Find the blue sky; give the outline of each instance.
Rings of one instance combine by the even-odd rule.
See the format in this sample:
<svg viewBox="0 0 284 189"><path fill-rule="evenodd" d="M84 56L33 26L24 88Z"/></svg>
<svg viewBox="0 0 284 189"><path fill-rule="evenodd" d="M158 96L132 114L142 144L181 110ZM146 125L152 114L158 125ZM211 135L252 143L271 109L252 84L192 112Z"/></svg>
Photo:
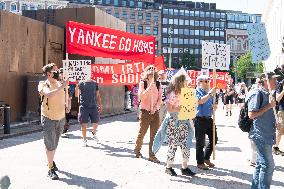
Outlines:
<svg viewBox="0 0 284 189"><path fill-rule="evenodd" d="M234 10L239 11L256 14L263 14L265 4L267 0L190 0L196 2L201 2L216 3L217 9Z"/></svg>

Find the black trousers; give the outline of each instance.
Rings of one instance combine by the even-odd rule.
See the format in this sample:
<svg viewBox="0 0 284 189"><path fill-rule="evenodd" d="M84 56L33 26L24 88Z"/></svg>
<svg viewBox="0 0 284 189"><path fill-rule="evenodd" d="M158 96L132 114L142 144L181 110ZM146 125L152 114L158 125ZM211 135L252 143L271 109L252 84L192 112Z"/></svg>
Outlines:
<svg viewBox="0 0 284 189"><path fill-rule="evenodd" d="M213 119L211 118L196 117L194 120L195 131L196 143L196 156L197 164L203 164L204 162L204 160L209 160L213 150ZM209 142L206 147L204 153L205 141L205 135L207 135L209 139ZM216 144L218 139L217 136L217 131L215 128L215 144Z"/></svg>

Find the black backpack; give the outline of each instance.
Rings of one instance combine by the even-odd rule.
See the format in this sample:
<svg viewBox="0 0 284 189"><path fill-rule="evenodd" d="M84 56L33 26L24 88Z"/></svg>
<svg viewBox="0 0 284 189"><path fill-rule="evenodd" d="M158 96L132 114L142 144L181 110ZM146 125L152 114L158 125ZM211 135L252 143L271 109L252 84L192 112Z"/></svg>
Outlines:
<svg viewBox="0 0 284 189"><path fill-rule="evenodd" d="M238 121L239 128L244 132L248 132L250 131L253 124L253 120L249 118L248 113L248 101L246 102L245 103L244 107L241 108ZM260 94L260 104L259 108L261 108L263 100L263 95L261 91Z"/></svg>
<svg viewBox="0 0 284 189"><path fill-rule="evenodd" d="M159 91L160 86L160 82L158 81L156 81L156 86ZM144 88L146 91L147 87L147 81L144 80L143 83L144 81Z"/></svg>

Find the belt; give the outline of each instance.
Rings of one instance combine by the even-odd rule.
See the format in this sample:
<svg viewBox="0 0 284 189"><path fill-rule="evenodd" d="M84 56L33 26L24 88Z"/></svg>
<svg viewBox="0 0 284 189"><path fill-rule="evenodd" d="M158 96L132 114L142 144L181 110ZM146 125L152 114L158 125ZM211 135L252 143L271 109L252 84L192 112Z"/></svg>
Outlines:
<svg viewBox="0 0 284 189"><path fill-rule="evenodd" d="M201 116L196 116L196 119L211 119L211 117Z"/></svg>

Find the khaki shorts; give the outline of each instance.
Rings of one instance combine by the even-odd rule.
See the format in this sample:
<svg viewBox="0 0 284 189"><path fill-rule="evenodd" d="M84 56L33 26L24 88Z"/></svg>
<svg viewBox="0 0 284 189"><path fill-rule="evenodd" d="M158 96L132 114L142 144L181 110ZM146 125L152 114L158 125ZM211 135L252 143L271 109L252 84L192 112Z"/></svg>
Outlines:
<svg viewBox="0 0 284 189"><path fill-rule="evenodd" d="M278 111L277 115L279 123L281 124L281 128L280 131L283 136L284 134L284 111Z"/></svg>

